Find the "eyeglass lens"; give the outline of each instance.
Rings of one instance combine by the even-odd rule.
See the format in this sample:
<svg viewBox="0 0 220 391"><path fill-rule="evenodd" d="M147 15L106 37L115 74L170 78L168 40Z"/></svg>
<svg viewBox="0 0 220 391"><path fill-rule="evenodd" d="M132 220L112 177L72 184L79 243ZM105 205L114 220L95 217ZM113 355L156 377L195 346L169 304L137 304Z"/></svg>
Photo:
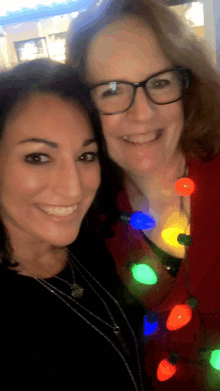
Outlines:
<svg viewBox="0 0 220 391"><path fill-rule="evenodd" d="M129 84L118 82L111 82L106 84L98 86L92 89L91 94L93 100L97 108L104 113L110 113L119 112L127 109L131 105L134 95L135 91L135 87ZM183 86L182 78L180 74L176 71L170 71L153 77L146 82L145 88L149 97L154 103L163 104L170 103L180 98L182 94Z"/></svg>

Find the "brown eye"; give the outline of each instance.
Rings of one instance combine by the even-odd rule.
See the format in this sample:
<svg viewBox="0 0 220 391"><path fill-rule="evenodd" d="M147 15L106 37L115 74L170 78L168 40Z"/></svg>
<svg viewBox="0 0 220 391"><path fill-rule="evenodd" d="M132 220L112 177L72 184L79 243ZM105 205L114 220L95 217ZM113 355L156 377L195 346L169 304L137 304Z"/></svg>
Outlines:
<svg viewBox="0 0 220 391"><path fill-rule="evenodd" d="M82 154L79 158L79 160L84 162L89 163L93 162L98 159L98 153L92 152L87 153L89 152Z"/></svg>
<svg viewBox="0 0 220 391"><path fill-rule="evenodd" d="M30 164L44 164L49 162L48 157L48 155L46 154L37 153L34 153L30 154L26 156L25 157L25 161Z"/></svg>
<svg viewBox="0 0 220 391"><path fill-rule="evenodd" d="M156 80L152 80L149 86L151 88L159 89L162 88L166 87L170 85L170 81L168 80L156 79L158 80L154 79Z"/></svg>

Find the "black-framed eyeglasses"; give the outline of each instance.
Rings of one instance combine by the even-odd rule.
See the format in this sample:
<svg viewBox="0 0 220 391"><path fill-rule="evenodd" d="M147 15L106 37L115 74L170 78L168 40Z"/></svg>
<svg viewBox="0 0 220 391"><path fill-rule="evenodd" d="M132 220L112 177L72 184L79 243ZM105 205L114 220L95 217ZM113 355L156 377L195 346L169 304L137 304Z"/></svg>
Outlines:
<svg viewBox="0 0 220 391"><path fill-rule="evenodd" d="M111 115L123 113L129 109L134 102L137 88L141 87L144 88L146 95L154 104L161 105L169 104L179 100L183 97L190 84L192 76L190 69L180 66L176 66L171 69L167 69L161 72L159 72L151 76L147 79L138 83L132 83L118 80L98 84L90 89L91 98L99 113L103 115Z"/></svg>

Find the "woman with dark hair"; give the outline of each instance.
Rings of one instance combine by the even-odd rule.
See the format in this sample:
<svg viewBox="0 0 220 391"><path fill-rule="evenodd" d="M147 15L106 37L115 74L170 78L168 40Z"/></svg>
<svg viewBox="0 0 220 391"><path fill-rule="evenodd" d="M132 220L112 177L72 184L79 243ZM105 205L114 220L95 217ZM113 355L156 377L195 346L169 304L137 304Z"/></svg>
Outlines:
<svg viewBox="0 0 220 391"><path fill-rule="evenodd" d="M99 220L98 198L101 190L100 183L104 168L108 172L98 116L89 99L88 90L70 67L46 60L37 60L16 66L12 71L4 72L0 79L0 189L1 233L0 251L1 255L0 270L1 334L3 339L2 362L4 384L23 386L35 383L57 385L64 389L71 387L78 390L94 388L98 391L127 389L137 391L143 391L136 337L123 311L114 296L117 280L111 257L106 253L104 257L105 267L101 274L101 282L97 271L104 262L99 256L102 246L94 248L94 239L97 235L95 228ZM81 236L82 241L81 247L75 242L82 224L87 236ZM91 218L93 225L92 231L85 231Z"/></svg>
<svg viewBox="0 0 220 391"><path fill-rule="evenodd" d="M106 212L105 224L111 228L111 234L105 236L106 243L115 261L117 272L126 289L132 293L145 308L144 316L139 321L142 325L139 344L145 352L143 359L146 374L152 378L154 390L208 390L220 388L220 333L220 303L219 288L220 276L219 251L220 233L220 204L219 199L220 179L220 79L203 47L163 0L111 0L102 2L100 6L79 15L70 29L67 45L67 60L87 83L94 103L99 113L110 159L120 172L121 180L118 184L118 192L112 202L117 199L117 209L110 215Z"/></svg>

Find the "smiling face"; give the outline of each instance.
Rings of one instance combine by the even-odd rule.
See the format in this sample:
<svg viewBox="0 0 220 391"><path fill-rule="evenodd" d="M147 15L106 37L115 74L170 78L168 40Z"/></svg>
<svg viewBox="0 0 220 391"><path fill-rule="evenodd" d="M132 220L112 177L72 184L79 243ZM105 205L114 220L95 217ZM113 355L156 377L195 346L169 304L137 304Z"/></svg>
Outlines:
<svg viewBox="0 0 220 391"><path fill-rule="evenodd" d="M147 175L155 172L166 164L174 161L178 151L178 145L184 122L182 101L164 105L157 105L149 100L146 96L143 88L138 88L134 103L129 110L123 113L114 115L100 115L104 134L107 144L109 156L126 172L133 176L140 175ZM161 49L153 32L145 27L141 26L139 22L134 20L120 20L97 35L89 45L87 63L87 79L90 84L94 85L104 82L115 81L140 82L157 73L173 66ZM151 139L156 137L155 141L146 141ZM127 141L123 140L124 136L128 137Z"/></svg>
<svg viewBox="0 0 220 391"><path fill-rule="evenodd" d="M19 241L27 243L37 243L43 245L65 246L73 242L77 237L83 219L93 201L100 184L100 168L97 156L98 149L90 122L85 112L77 103L65 101L54 95L44 95L40 94L32 97L26 106L21 105L21 110L16 109L14 113L6 123L4 134L1 144L0 171L0 178L1 186L0 191L2 220L9 232L12 244ZM50 142L39 142L39 138ZM34 138L36 142L26 141Z"/></svg>

